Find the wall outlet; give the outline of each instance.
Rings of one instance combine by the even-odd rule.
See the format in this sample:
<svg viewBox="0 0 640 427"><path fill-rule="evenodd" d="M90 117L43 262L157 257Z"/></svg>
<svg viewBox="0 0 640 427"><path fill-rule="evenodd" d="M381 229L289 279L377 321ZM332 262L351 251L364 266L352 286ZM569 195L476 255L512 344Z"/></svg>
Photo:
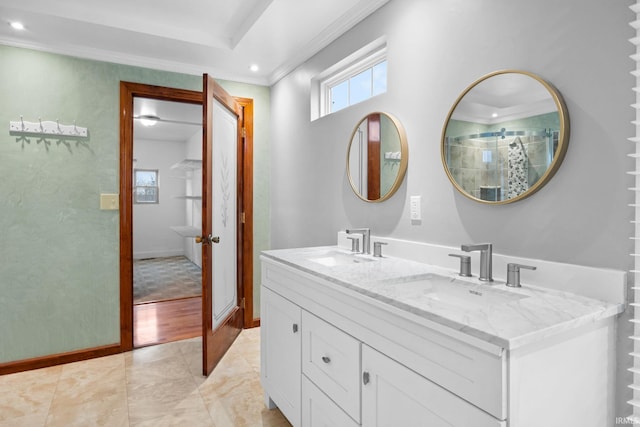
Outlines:
<svg viewBox="0 0 640 427"><path fill-rule="evenodd" d="M421 196L411 196L410 199L410 219L413 221L420 221L422 220L421 213Z"/></svg>
<svg viewBox="0 0 640 427"><path fill-rule="evenodd" d="M119 210L119 194L106 194L102 193L104 194L100 194L100 210Z"/></svg>

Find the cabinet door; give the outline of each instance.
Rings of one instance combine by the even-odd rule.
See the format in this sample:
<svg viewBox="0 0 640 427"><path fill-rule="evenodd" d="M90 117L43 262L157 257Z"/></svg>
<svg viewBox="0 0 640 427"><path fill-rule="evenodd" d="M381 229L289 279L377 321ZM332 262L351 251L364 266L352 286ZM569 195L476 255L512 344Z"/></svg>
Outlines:
<svg viewBox="0 0 640 427"><path fill-rule="evenodd" d="M274 402L289 421L295 426L300 426L301 380L301 309L295 304L262 286L261 301L261 377L266 399Z"/></svg>
<svg viewBox="0 0 640 427"><path fill-rule="evenodd" d="M362 427L395 427L399 426L432 427L497 427L505 424L404 366L367 346L362 345Z"/></svg>
<svg viewBox="0 0 640 427"><path fill-rule="evenodd" d="M302 379L302 427L358 427L359 425L353 420L337 405L328 397L305 376L303 374Z"/></svg>

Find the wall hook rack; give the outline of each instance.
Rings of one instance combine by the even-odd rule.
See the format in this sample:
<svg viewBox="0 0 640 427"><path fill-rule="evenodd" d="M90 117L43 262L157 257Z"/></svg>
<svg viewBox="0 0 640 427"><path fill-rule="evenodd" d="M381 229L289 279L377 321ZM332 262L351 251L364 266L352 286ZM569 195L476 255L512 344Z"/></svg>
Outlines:
<svg viewBox="0 0 640 427"><path fill-rule="evenodd" d="M43 135L60 136L82 138L88 137L88 129L83 127L78 127L75 122L71 125L60 124L59 120L53 121L43 121L39 117L38 122L33 122L25 121L21 115L20 121L10 121L9 128L10 133L14 133L38 135Z"/></svg>

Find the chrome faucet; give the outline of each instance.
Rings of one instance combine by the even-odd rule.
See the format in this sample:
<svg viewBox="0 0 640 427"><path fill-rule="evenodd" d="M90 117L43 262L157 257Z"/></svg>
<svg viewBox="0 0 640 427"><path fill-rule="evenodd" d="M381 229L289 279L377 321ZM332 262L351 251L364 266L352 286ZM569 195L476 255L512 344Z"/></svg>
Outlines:
<svg viewBox="0 0 640 427"><path fill-rule="evenodd" d="M360 228L358 229L349 229L345 230L347 234L358 233L358 234L362 234L363 237L362 242L362 249L361 253L364 254L370 254L370 229L368 228Z"/></svg>
<svg viewBox="0 0 640 427"><path fill-rule="evenodd" d="M476 251L480 251L480 271L479 280L486 281L493 281L492 274L492 243L484 243L482 244L465 244L461 245L461 250L467 252Z"/></svg>

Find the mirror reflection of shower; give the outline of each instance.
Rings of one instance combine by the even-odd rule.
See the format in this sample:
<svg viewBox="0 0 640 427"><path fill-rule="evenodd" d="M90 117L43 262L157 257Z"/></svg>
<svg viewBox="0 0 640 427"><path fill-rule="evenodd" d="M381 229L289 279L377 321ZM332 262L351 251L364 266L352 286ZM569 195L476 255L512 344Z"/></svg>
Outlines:
<svg viewBox="0 0 640 427"><path fill-rule="evenodd" d="M453 177L464 191L476 198L488 201L500 201L514 198L524 193L539 180L549 168L553 160L558 144L559 130L550 128L538 129L513 129L502 128L494 131L487 131L446 138L446 162Z"/></svg>
<svg viewBox="0 0 640 427"><path fill-rule="evenodd" d="M449 179L457 190L473 200L491 204L509 203L521 200L537 192L551 179L560 166L566 153L569 136L569 119L567 109L561 95L553 85L535 74L516 70L500 70L481 77L464 90L453 105L445 122L441 142L441 153L443 165Z"/></svg>

